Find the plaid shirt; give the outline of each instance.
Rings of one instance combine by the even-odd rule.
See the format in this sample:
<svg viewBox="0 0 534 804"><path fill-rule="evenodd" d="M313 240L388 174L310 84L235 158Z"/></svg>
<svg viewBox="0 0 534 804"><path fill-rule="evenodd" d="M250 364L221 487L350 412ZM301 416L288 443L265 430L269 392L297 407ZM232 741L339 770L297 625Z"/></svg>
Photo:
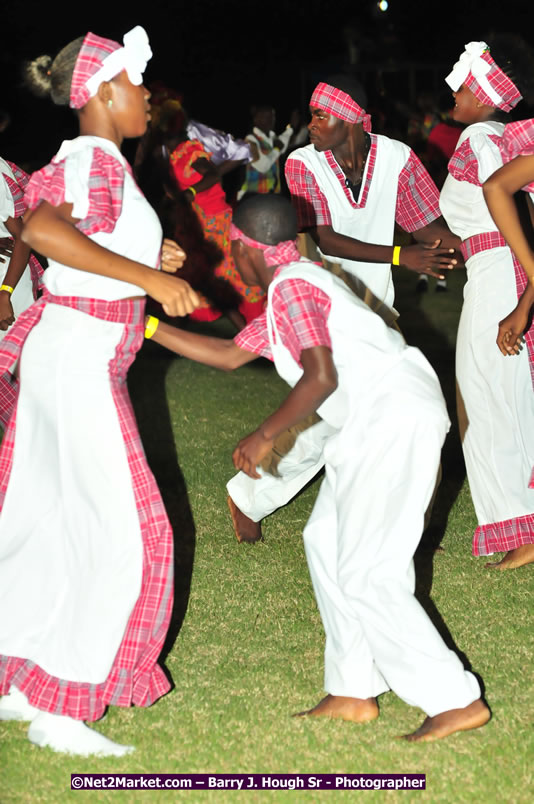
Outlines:
<svg viewBox="0 0 534 804"><path fill-rule="evenodd" d="M301 366L300 355L303 350L319 346L325 346L331 349L331 341L327 325L327 321L331 306L331 301L328 295L311 283L300 279L288 279L278 284L272 295L272 308L277 330L282 343L289 351L294 360ZM266 311L255 319L233 339L240 348L263 357L273 360L268 334ZM283 266L273 273L275 278L283 270Z"/></svg>
<svg viewBox="0 0 534 804"><path fill-rule="evenodd" d="M411 150L409 157L398 178L398 187L395 220L406 232L412 232L424 227L440 216L439 203L439 194L433 181L417 156ZM326 197L322 192L313 173L299 160L289 158L286 163L286 177L298 218L300 229L326 225L331 226L332 220ZM371 147L369 152L366 179L360 202L355 201L350 190L345 186L345 175L337 163L331 151L326 151L325 156L330 167L336 176L347 199L354 210L365 208L377 158L377 136L371 134Z"/></svg>
<svg viewBox="0 0 534 804"><path fill-rule="evenodd" d="M464 181L480 187L482 184L479 178L479 165L477 157L473 151L468 137L455 151L448 164L448 171L453 177L459 181ZM496 144L499 145L501 139L498 135L488 134L487 137Z"/></svg>
<svg viewBox="0 0 534 804"><path fill-rule="evenodd" d="M112 232L122 211L123 191L125 166L111 154L95 146L88 180L89 208L87 216L76 223L76 227L87 236L100 232ZM58 162L53 161L32 175L25 191L25 203L29 209L35 209L43 200L57 207L65 202L65 160ZM130 166L126 163L126 170L132 175Z"/></svg>

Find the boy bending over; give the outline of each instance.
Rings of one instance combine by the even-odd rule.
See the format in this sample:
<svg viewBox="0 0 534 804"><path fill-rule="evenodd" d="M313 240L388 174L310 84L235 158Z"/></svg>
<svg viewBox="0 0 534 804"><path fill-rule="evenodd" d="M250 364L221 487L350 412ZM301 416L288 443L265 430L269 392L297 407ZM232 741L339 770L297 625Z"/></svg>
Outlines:
<svg viewBox="0 0 534 804"><path fill-rule="evenodd" d="M333 431L324 446L326 473L303 537L307 560L326 635L325 662L325 698L302 715L335 717L362 723L378 717L377 697L391 688L406 702L424 710L427 716L420 728L405 737L412 741L438 739L458 731L481 727L491 717L475 677L464 669L457 655L448 649L414 595L413 556L421 536L425 511L434 488L442 444L450 425L437 376L419 351L406 345L399 333L388 327L334 275L300 257L295 245L297 223L291 204L280 196L265 195L249 198L236 209L232 234L233 257L245 283L261 285L268 293L268 308L232 341L192 334L149 319L146 333L162 345L185 356L221 369L234 369L260 356L268 357L292 389L283 403L252 433L240 441L232 454L235 467L258 479L257 467L279 434L316 410Z"/></svg>

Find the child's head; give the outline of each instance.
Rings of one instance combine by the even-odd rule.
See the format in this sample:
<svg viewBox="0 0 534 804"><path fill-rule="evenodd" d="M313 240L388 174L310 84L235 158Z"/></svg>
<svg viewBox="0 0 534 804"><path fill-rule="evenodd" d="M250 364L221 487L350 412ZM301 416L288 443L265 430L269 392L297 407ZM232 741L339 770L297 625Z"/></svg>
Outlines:
<svg viewBox="0 0 534 804"><path fill-rule="evenodd" d="M521 100L524 96L528 99L532 94L534 70L534 54L530 47L517 35L502 34L492 38L489 45L485 42L470 42L451 72L445 80L452 89L456 104L452 114L456 121L469 124L488 119L498 119L503 113L509 113Z"/></svg>
<svg viewBox="0 0 534 804"><path fill-rule="evenodd" d="M295 211L290 202L282 196L271 194L258 194L244 199L237 207L233 215L233 222L231 232L233 257L244 282L249 285L259 284L265 288L270 278L271 268L278 265L297 260L300 256L296 248L295 242L297 235L297 219Z"/></svg>
<svg viewBox="0 0 534 804"><path fill-rule="evenodd" d="M257 194L244 199L237 207L233 215L233 224L249 238L269 246L276 245L281 242L295 239L297 235L297 220L295 211L290 202L282 196L273 194Z"/></svg>

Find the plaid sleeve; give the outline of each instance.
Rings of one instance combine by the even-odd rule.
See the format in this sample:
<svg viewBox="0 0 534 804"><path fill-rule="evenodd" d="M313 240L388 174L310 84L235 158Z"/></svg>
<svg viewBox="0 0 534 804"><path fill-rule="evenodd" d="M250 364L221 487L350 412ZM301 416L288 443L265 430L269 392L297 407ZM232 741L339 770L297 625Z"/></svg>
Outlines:
<svg viewBox="0 0 534 804"><path fill-rule="evenodd" d="M300 360L301 351L318 346L325 346L331 349L331 341L327 325L327 321L331 305L331 299L323 291L306 281L299 279L287 279L280 282L275 289L272 298L272 306L277 329L283 344L289 351L294 360L301 365Z"/></svg>
<svg viewBox="0 0 534 804"><path fill-rule="evenodd" d="M12 171L16 181L20 187L24 190L29 182L29 174L24 171L24 170L14 163L8 160L5 160L10 167Z"/></svg>
<svg viewBox="0 0 534 804"><path fill-rule="evenodd" d="M78 229L88 236L97 232L112 232L121 213L122 209L124 182L124 167L114 156L98 148L95 147L89 177L89 208L87 216L75 225Z"/></svg>
<svg viewBox="0 0 534 804"><path fill-rule="evenodd" d="M266 311L251 321L234 339L234 343L241 348L255 354L273 361L267 328L266 317Z"/></svg>
<svg viewBox="0 0 534 804"><path fill-rule="evenodd" d="M87 185L87 190L89 203L87 215L76 223L76 227L87 236L100 231L109 233L113 231L122 209L124 178L124 167L114 156L101 149L94 147ZM65 159L60 162L52 162L31 176L25 192L25 203L29 209L35 209L43 200L57 207L65 202Z"/></svg>
<svg viewBox="0 0 534 804"><path fill-rule="evenodd" d="M13 175L13 177L6 173L2 174L13 201L13 211L11 216L15 218L23 217L26 210L24 198L24 190L28 183L29 177L26 173L15 164L7 160L5 160Z"/></svg>
<svg viewBox="0 0 534 804"><path fill-rule="evenodd" d="M317 346L326 346L331 350L331 341L327 325L327 321L332 301L325 293L315 286L301 279L288 279L279 283L275 289L272 298L272 308L278 333L284 346L289 350L292 357L300 366L300 355L303 350ZM241 348L272 360L272 355L268 335L266 317L268 313L264 312L254 320L234 338L234 342Z"/></svg>
<svg viewBox="0 0 534 804"><path fill-rule="evenodd" d="M481 159L484 152L482 149L487 148L488 140L500 147L501 138L496 135L479 134L475 133L469 137L467 137L455 151L448 164L448 171L456 180L466 182L481 187L484 179L484 170L481 171ZM482 171L482 180L480 175Z"/></svg>
<svg viewBox="0 0 534 804"><path fill-rule="evenodd" d="M412 232L422 228L436 219L440 216L439 201L439 193L436 186L425 168L414 152L410 150L410 154L406 163L399 176L396 211L395 220L406 232Z"/></svg>
<svg viewBox="0 0 534 804"><path fill-rule="evenodd" d="M32 174L25 190L25 202L28 209L35 209L43 200L55 206L61 205L65 200L65 184L64 173L65 163L63 161L56 163L52 162L41 169Z"/></svg>
<svg viewBox="0 0 534 804"><path fill-rule="evenodd" d="M291 201L296 211L300 230L321 225L331 225L332 221L326 198L320 189L314 176L300 160L291 157L286 161L285 170L286 179L291 195Z"/></svg>
<svg viewBox="0 0 534 804"><path fill-rule="evenodd" d="M448 163L448 171L453 177L459 181L464 181L477 186L481 186L478 169L478 161L471 147L470 139L468 137L455 151Z"/></svg>
<svg viewBox="0 0 534 804"><path fill-rule="evenodd" d="M534 119L527 120L516 121L506 125L501 139L499 143L499 147L506 162L520 155L534 155Z"/></svg>

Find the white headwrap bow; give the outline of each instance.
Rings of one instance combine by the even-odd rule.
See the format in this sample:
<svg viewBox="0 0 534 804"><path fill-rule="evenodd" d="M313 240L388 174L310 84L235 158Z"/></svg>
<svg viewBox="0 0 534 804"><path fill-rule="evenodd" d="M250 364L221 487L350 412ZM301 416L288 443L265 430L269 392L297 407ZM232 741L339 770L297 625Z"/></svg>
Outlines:
<svg viewBox="0 0 534 804"><path fill-rule="evenodd" d="M152 54L147 34L142 26L137 26L124 35L123 40L124 46L112 52L103 60L101 68L87 80L86 85L91 97L95 96L101 83L112 79L125 69L131 83L137 86L141 85L143 80L143 73Z"/></svg>
<svg viewBox="0 0 534 804"><path fill-rule="evenodd" d="M502 102L502 98L491 85L487 77L493 66L482 58L482 54L489 49L485 42L475 42L473 41L465 45L465 50L456 63L451 72L445 79L446 83L450 86L453 91L457 91L471 73L481 88L497 107Z"/></svg>

